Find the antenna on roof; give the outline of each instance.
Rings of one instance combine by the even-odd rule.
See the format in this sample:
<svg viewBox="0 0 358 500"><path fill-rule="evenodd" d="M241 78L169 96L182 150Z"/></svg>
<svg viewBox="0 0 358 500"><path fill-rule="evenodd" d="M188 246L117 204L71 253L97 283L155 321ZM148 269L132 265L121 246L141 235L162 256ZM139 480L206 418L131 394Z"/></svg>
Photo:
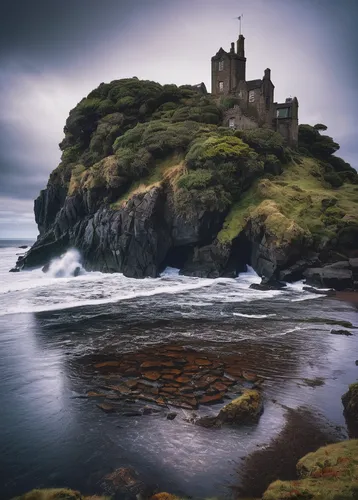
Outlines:
<svg viewBox="0 0 358 500"><path fill-rule="evenodd" d="M236 19L240 20L239 21L239 35L243 34L242 33L242 24L243 14L241 14L241 15L235 18Z"/></svg>

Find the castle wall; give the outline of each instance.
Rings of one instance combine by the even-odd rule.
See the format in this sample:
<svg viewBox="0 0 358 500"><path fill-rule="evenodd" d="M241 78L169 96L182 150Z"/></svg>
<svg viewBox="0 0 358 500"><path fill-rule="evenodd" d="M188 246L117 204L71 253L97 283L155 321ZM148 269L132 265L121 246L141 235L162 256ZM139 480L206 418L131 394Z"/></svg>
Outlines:
<svg viewBox="0 0 358 500"><path fill-rule="evenodd" d="M254 119L249 117L244 114L241 108L236 104L234 107L228 110L224 114L223 121L223 125L228 127L232 125L229 121L234 120L234 128L237 130L243 130L257 128L260 126Z"/></svg>
<svg viewBox="0 0 358 500"><path fill-rule="evenodd" d="M274 120L275 125L274 129L282 135L289 145L294 146L298 145L298 121L290 118L287 119Z"/></svg>
<svg viewBox="0 0 358 500"><path fill-rule="evenodd" d="M298 142L298 109L299 105L296 97L294 98L287 98L285 103L274 103L274 117L272 123L274 129L282 135L289 145L293 146L297 146Z"/></svg>

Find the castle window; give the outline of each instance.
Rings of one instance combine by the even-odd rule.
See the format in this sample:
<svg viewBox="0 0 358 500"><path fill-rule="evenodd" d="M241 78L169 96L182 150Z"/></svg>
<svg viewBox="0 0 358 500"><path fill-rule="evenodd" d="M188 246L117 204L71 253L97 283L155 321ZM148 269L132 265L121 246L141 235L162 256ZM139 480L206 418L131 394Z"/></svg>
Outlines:
<svg viewBox="0 0 358 500"><path fill-rule="evenodd" d="M241 99L243 98L243 91L240 90L238 94L238 98Z"/></svg>
<svg viewBox="0 0 358 500"><path fill-rule="evenodd" d="M219 71L223 71L224 69L224 61L219 61Z"/></svg>
<svg viewBox="0 0 358 500"><path fill-rule="evenodd" d="M277 115L276 113L277 118L288 118L289 116L289 108L281 108L277 109Z"/></svg>
<svg viewBox="0 0 358 500"><path fill-rule="evenodd" d="M231 128L235 128L235 118L230 118L229 121L229 127Z"/></svg>
<svg viewBox="0 0 358 500"><path fill-rule="evenodd" d="M255 101L255 92L256 91L252 90L250 91L249 92L249 102L251 103Z"/></svg>
<svg viewBox="0 0 358 500"><path fill-rule="evenodd" d="M219 81L219 91L222 92L224 91L224 83L223 81Z"/></svg>

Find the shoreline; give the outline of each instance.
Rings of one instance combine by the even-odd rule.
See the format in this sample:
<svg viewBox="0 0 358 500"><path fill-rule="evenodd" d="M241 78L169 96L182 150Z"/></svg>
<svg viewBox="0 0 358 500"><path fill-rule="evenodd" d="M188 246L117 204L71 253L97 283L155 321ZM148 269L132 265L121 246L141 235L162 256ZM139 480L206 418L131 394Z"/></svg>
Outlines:
<svg viewBox="0 0 358 500"><path fill-rule="evenodd" d="M335 296L329 298L334 298L341 301L356 305L358 305L358 292L356 291L338 291Z"/></svg>

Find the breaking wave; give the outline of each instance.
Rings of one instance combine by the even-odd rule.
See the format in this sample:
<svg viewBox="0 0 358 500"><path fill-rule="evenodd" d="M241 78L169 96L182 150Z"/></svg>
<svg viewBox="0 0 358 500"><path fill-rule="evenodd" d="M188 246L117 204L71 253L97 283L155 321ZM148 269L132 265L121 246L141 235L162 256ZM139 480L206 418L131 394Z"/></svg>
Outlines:
<svg viewBox="0 0 358 500"><path fill-rule="evenodd" d="M86 273L82 266L81 261L81 256L79 252L74 249L70 249L65 254L58 258L52 260L48 269L48 275L55 278L67 278L82 275Z"/></svg>

